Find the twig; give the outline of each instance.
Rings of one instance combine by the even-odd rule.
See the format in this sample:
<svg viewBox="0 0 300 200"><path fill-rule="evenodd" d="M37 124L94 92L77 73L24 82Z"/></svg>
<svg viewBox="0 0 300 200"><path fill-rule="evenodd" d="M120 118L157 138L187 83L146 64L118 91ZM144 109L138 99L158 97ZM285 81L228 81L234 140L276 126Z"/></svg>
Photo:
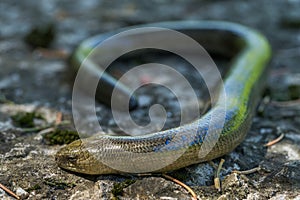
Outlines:
<svg viewBox="0 0 300 200"><path fill-rule="evenodd" d="M51 128L47 128L42 130L37 133L37 135L43 135L50 132L54 131L56 129L53 127L49 127Z"/></svg>
<svg viewBox="0 0 300 200"><path fill-rule="evenodd" d="M162 174L163 177L176 183L183 187L192 195L192 199L195 200L197 200L197 196L193 190L188 186L182 182L168 175L164 174Z"/></svg>
<svg viewBox="0 0 300 200"><path fill-rule="evenodd" d="M282 134L277 138L271 141L270 141L266 144L263 146L267 147L271 146L277 143L283 139L285 135L284 133L280 133Z"/></svg>
<svg viewBox="0 0 300 200"><path fill-rule="evenodd" d="M22 132L26 132L24 133L29 132L35 132L39 131L52 127L52 125L47 125L43 126L30 128L24 128L23 127Z"/></svg>
<svg viewBox="0 0 300 200"><path fill-rule="evenodd" d="M0 183L0 188L2 189L7 193L17 199L20 199L20 197L18 196L13 192L6 187Z"/></svg>
<svg viewBox="0 0 300 200"><path fill-rule="evenodd" d="M251 169L243 171L233 170L232 173L242 174L246 174L244 175L254 173L260 171L261 169L261 168L259 165L258 167Z"/></svg>
<svg viewBox="0 0 300 200"><path fill-rule="evenodd" d="M67 51L62 49L56 50L51 50L43 48L38 48L34 51L36 52L43 57L48 58L60 59L64 59L68 57L68 53Z"/></svg>
<svg viewBox="0 0 300 200"><path fill-rule="evenodd" d="M61 112L57 112L56 115L55 125L59 125L62 121L62 113Z"/></svg>
<svg viewBox="0 0 300 200"><path fill-rule="evenodd" d="M226 160L222 159L221 160L216 171L214 181L214 185L216 189L220 192L221 192L221 185L220 176L220 172L225 161Z"/></svg>
<svg viewBox="0 0 300 200"><path fill-rule="evenodd" d="M272 104L276 106L283 107L297 106L298 105L299 107L300 103L300 99L295 99L297 100L283 101L283 102L272 100L271 103Z"/></svg>

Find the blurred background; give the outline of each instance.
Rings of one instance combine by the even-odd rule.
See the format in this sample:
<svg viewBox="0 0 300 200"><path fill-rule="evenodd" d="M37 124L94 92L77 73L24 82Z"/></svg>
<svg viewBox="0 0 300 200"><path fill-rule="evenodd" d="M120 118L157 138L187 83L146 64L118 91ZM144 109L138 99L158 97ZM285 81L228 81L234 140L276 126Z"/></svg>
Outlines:
<svg viewBox="0 0 300 200"><path fill-rule="evenodd" d="M250 1L183 1L121 1L94 1L90 0L84 1L37 1L4 1L0 2L1 16L0 44L1 62L1 78L0 87L1 91L8 98L18 102L32 102L45 98L56 105L65 103L68 99L66 92L68 86L63 83L67 72L65 60L60 58L69 55L81 41L91 36L108 31L116 30L117 28L146 23L179 20L225 20L240 23L257 29L266 35L272 45L274 53L274 63L271 67L279 73L283 73L287 67L292 73L294 78L298 80L295 74L299 68L294 66L299 53L299 48L300 5L298 1L260 1L259 3ZM297 94L289 94L281 92L278 99L298 98ZM47 83L47 90L44 89L45 83ZM34 88L35 92L29 92ZM54 90L56 92L48 92Z"/></svg>

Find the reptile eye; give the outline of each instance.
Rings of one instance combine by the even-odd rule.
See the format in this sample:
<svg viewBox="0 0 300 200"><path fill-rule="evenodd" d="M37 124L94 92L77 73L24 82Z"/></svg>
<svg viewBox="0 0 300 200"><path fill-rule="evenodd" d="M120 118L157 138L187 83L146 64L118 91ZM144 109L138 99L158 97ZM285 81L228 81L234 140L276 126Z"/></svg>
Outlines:
<svg viewBox="0 0 300 200"><path fill-rule="evenodd" d="M77 155L68 155L66 159L67 161L68 159L68 161L73 163L77 161L78 157Z"/></svg>

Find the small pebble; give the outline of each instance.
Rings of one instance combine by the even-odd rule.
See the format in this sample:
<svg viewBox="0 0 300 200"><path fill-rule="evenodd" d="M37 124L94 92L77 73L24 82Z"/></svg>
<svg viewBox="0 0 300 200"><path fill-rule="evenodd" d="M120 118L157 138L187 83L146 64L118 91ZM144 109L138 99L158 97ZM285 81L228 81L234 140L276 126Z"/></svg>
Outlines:
<svg viewBox="0 0 300 200"><path fill-rule="evenodd" d="M29 195L29 193L20 187L19 186L16 190L16 195L20 197L22 199L27 198Z"/></svg>

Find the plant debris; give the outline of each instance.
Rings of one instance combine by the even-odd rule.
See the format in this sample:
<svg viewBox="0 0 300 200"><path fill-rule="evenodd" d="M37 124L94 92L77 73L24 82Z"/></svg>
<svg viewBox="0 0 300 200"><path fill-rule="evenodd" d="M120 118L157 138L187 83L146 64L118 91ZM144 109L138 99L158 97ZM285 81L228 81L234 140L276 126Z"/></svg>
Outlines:
<svg viewBox="0 0 300 200"><path fill-rule="evenodd" d="M25 128L31 128L35 127L34 119L43 119L43 117L41 115L34 112L18 112L18 113L12 116L11 117L11 118L16 126L18 127Z"/></svg>
<svg viewBox="0 0 300 200"><path fill-rule="evenodd" d="M46 48L50 46L53 41L55 37L55 33L56 33L54 24L53 23L49 23L43 25L34 27L29 33L25 36L24 41L28 44L35 48L37 47L41 47Z"/></svg>
<svg viewBox="0 0 300 200"><path fill-rule="evenodd" d="M55 129L55 130L45 134L43 137L44 141L49 145L59 145L68 144L76 140L81 139L76 131L66 130Z"/></svg>

